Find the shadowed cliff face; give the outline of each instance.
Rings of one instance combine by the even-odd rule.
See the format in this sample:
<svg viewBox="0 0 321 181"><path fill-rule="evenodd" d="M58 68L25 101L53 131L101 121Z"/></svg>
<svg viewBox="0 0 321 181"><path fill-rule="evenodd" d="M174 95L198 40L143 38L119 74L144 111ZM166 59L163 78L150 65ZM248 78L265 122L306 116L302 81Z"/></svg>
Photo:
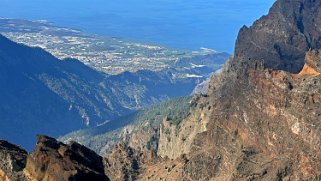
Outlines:
<svg viewBox="0 0 321 181"><path fill-rule="evenodd" d="M299 72L303 68L305 52L311 49L321 49L321 8L320 10L321 1L299 0L278 0L273 6L267 16L264 16L258 20L249 28L244 26L239 33L235 48L235 64L240 68L239 62L251 64L255 59L263 63L265 68L283 70L295 73Z"/></svg>

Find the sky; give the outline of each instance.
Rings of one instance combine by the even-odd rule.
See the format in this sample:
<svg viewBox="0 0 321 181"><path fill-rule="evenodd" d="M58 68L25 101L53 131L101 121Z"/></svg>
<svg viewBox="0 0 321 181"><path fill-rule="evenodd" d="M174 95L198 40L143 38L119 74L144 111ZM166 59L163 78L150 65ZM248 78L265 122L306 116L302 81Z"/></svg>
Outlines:
<svg viewBox="0 0 321 181"><path fill-rule="evenodd" d="M48 20L56 25L76 28L91 33L113 37L117 37L139 42L154 43L173 48L192 50L196 50L202 47L233 53L234 45L240 27L244 25L251 25L254 20L267 13L274 0L0 0L0 17L25 19L32 20Z"/></svg>

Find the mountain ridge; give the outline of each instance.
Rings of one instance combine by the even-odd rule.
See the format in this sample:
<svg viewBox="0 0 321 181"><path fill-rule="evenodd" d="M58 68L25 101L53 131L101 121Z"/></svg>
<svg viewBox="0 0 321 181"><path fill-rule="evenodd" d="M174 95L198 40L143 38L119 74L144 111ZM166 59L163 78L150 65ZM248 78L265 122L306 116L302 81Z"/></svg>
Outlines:
<svg viewBox="0 0 321 181"><path fill-rule="evenodd" d="M31 48L24 45L13 42L3 36L0 36L0 56L1 60L0 71L0 77L1 85L5 85L1 90L0 98L1 128L0 137L21 145L26 148L31 149L35 141L32 136L38 133L42 133L56 137L78 129L95 126L107 122L113 123L116 117L128 114L136 110L173 97L190 94L199 80L199 78L172 79L172 72L170 69L160 72L154 72L145 70L134 73L125 73L118 75L106 75L96 71L88 67L79 61L74 59L70 59L60 60L40 48ZM16 133L13 131L16 126L23 128L20 132ZM179 91L173 91L173 89L179 89Z"/></svg>

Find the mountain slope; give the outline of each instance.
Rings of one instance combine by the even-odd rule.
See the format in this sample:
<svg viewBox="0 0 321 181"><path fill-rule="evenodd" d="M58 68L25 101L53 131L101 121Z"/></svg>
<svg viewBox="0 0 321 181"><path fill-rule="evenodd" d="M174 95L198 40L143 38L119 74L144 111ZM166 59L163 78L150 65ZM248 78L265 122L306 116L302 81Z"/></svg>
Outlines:
<svg viewBox="0 0 321 181"><path fill-rule="evenodd" d="M159 128L165 117L169 124L179 125L179 122L189 113L191 97L180 97L165 101L123 117L118 118L117 122L122 124L113 127L108 124L87 129L72 132L58 139L64 142L75 141L84 145L90 148L103 156L107 156L112 150L112 149L120 140L134 148L138 148L153 151L157 151L157 143L159 136Z"/></svg>
<svg viewBox="0 0 321 181"><path fill-rule="evenodd" d="M64 63L67 67L73 64L78 67L77 61L70 61L62 62L56 59L49 54L40 49L33 49L20 45L16 44L1 36L0 39L1 71L0 70L1 77L0 81L2 86L1 91L1 112L1 137L17 142L25 146L34 144L32 139L28 137L42 131L47 132L47 134L55 135L72 130L78 127L83 127L82 118L79 114L81 107L69 110L71 104L67 102L53 91L60 91L64 87L70 86L65 91L74 89L76 83L84 86L88 83L81 78L81 74L77 77L73 78L74 75L72 70L62 69ZM92 71L84 66L80 66L79 68L88 79L88 81L103 77L98 73L86 74L86 71ZM50 81L57 81L56 88ZM75 97L79 99L81 95ZM21 130L15 132L17 128Z"/></svg>
<svg viewBox="0 0 321 181"><path fill-rule="evenodd" d="M112 121L119 116L123 116L143 107L148 106L163 100L178 96L189 95L200 80L200 78L195 77L173 80L173 72L169 69L160 72L144 71L140 71L133 73L125 72L121 74L111 76L100 73L86 66L82 63L76 60L68 59L62 61L57 59L50 54L39 48L32 48L19 44L13 42L0 35L0 86L1 84L0 95L0 137L11 141L21 145L29 150L34 143L33 135L41 133L56 137L78 129L100 125L109 122L109 124L120 124Z"/></svg>

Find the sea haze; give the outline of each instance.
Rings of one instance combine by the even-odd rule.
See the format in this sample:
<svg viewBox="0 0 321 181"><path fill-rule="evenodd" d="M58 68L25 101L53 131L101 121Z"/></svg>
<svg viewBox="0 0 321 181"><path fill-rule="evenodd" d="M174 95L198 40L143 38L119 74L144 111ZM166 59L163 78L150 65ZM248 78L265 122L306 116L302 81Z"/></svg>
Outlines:
<svg viewBox="0 0 321 181"><path fill-rule="evenodd" d="M92 33L117 37L138 41L156 43L179 49L197 49L201 47L205 47L227 52L232 53L235 39L239 28L244 24L249 25L262 14L266 14L274 0L261 0L257 1L239 0L118 0L116 1L108 0L6 0L0 0L1 4L0 9L0 17L4 17L28 19L46 19L58 25L76 28Z"/></svg>

